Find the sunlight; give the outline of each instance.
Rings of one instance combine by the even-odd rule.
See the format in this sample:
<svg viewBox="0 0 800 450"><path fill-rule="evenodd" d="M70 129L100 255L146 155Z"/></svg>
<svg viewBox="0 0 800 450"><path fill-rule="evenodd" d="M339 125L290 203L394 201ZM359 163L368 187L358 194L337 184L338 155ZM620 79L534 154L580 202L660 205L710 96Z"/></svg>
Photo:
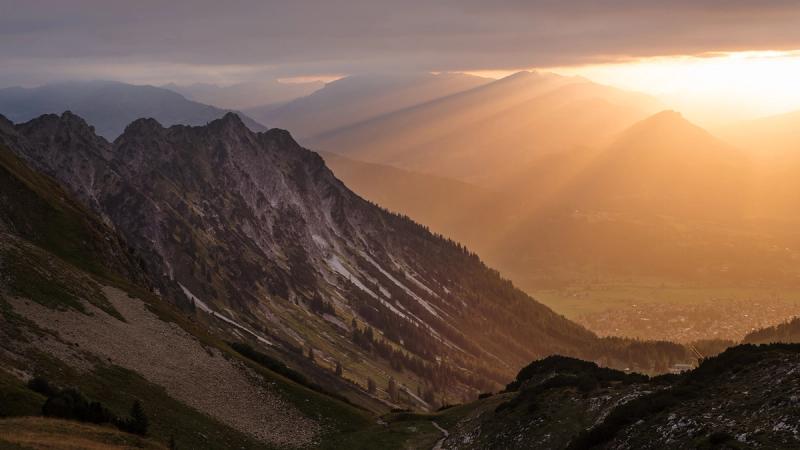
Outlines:
<svg viewBox="0 0 800 450"><path fill-rule="evenodd" d="M666 106L683 111L689 118L708 126L715 126L738 120L749 119L782 113L800 109L800 91L797 87L800 79L800 51L749 51L745 52L715 53L702 56L681 56L650 58L624 63L550 68L555 72L566 75L580 75L595 81L621 88L641 91L655 96L664 102Z"/></svg>

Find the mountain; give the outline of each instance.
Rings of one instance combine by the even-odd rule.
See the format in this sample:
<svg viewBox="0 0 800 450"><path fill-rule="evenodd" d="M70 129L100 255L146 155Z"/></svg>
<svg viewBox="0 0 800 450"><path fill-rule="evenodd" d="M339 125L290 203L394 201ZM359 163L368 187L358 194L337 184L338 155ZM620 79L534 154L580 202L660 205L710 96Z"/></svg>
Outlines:
<svg viewBox="0 0 800 450"><path fill-rule="evenodd" d="M678 345L600 339L528 297L459 244L435 235L410 220L387 212L355 195L333 176L319 156L299 146L287 132L277 129L253 134L234 113L201 127L175 126L164 128L153 119L135 120L112 145L94 135L89 125L71 112L59 115L47 115L3 130L0 140L40 172L53 177L115 229L136 254L154 289L180 307L211 320L219 334L234 335L312 372L332 372L339 365L356 386L367 386L370 380L387 387L390 379L410 395L390 395L387 401L425 409L429 402L412 395L416 388L460 398L505 382L525 361L556 352L601 361L608 365L664 371L659 361L679 362L688 358L687 350ZM633 344L642 348L633 355L628 348Z"/></svg>
<svg viewBox="0 0 800 450"><path fill-rule="evenodd" d="M329 83L323 88L305 97L299 98L277 108L272 105L256 108L246 109L245 112L260 122L270 126L292 130L302 142L316 135L353 124L377 116L476 87L488 83L489 79L458 73L443 73L439 74L421 73L404 74L355 75L343 78Z"/></svg>
<svg viewBox="0 0 800 450"><path fill-rule="evenodd" d="M494 222L492 218L474 216L474 209L496 204L499 193L470 184L446 178L403 170L391 166L362 162L333 153L319 152L332 172L352 190L369 201L385 207L392 211L412 217L416 221L431 227L433 231L452 237L453 226L469 218L476 229L484 225L491 226Z"/></svg>
<svg viewBox="0 0 800 450"><path fill-rule="evenodd" d="M788 113L737 123L724 128L719 131L720 135L729 142L749 151L755 156L766 158L783 158L790 156L798 150L798 142L800 138L800 131L798 131L800 124L800 111Z"/></svg>
<svg viewBox="0 0 800 450"><path fill-rule="evenodd" d="M0 325L0 447L86 448L97 442L97 448L130 448L165 448L170 440L185 448L269 448L318 444L323 437L334 449L338 445L333 435L357 432L372 424L372 414L361 408L388 409L342 380L326 387L363 406L357 407L335 399L285 366L268 368L230 348L223 340L242 340L232 332L220 332L201 316L190 317L151 290L141 257L117 232L75 199L53 179L33 170L2 143L0 147ZM121 419L127 419L135 401L141 403L149 420L148 439L110 429ZM14 133L12 125L0 118L3 137ZM80 424L63 418L103 425Z"/></svg>
<svg viewBox="0 0 800 450"><path fill-rule="evenodd" d="M432 234L423 227L359 198L332 175L320 156L299 146L285 130L252 133L234 113L200 127L163 127L152 119L137 119L113 144L97 136L82 118L68 112L14 125L0 116L0 399L0 446L38 445L58 437L60 444L161 448L174 441L179 448L375 448L531 448L793 447L798 441L790 420L800 389L793 371L800 362L800 346L788 344L739 345L697 362L687 348L674 344L599 337L556 314L512 286L461 245ZM698 222L724 224L725 215L706 216L694 208L675 207L655 169L683 171L675 180L689 184L709 171L727 171L722 180L737 180L740 154L669 111L636 124L594 155L562 198L570 201L579 189L609 188L590 198L609 210L620 205L618 189L640 188L684 226ZM339 170L367 180L370 173L431 187L433 197L454 188L497 203L494 193L457 182L326 155ZM795 340L797 320L749 334L744 343ZM150 426L144 438L130 433L131 404L142 404ZM598 181L620 166L652 172L649 180L622 177L618 184ZM611 239L596 216L589 227L598 241ZM673 242L689 261L699 258L695 246ZM612 367L657 373L686 371L676 375L650 377ZM698 168L687 167L682 159L697 154ZM429 411L437 412L388 412L400 407ZM572 154L560 167L585 159ZM638 221L652 220L647 207ZM565 208L592 206L567 202ZM81 404L94 413L82 416ZM709 199L726 191L708 191Z"/></svg>
<svg viewBox="0 0 800 450"><path fill-rule="evenodd" d="M796 174L800 171L800 160L797 143L800 135L797 130L800 123L800 111L765 118L737 123L718 131L722 138L741 149L754 161L758 175L754 188L758 201L756 208L758 214L771 216L780 220L795 220L797 215L795 206L800 199L800 182Z"/></svg>
<svg viewBox="0 0 800 450"><path fill-rule="evenodd" d="M320 134L308 140L308 145L319 150L338 153L360 160L391 165L414 171L444 176L492 187L492 181L504 178L507 172L541 154L572 149L577 146L594 145L608 140L631 124L656 110L658 104L647 96L618 90L583 80L546 73L522 72L472 89L392 112Z"/></svg>
<svg viewBox="0 0 800 450"><path fill-rule="evenodd" d="M408 215L444 234L466 243L526 288L535 288L545 278L553 279L555 267L570 261L578 266L628 271L625 267L660 270L680 260L680 254L665 255L678 249L671 245L678 240L693 246L705 257L720 249L710 243L731 238L731 234L747 234L747 224L735 231L736 221L747 220L758 202L751 191L755 178L751 162L744 153L724 143L672 111L663 111L636 123L612 138L605 148L581 147L541 155L508 171L504 179L493 182L494 189L483 196L455 185L419 201L404 201L404 194L412 183L394 181L403 179L374 166L358 172L371 175L354 175L355 169L333 163L333 168L362 195L391 209ZM727 252L712 264L729 265L724 260L741 261L741 257ZM691 241L676 223L691 224ZM699 221L717 221L717 228L704 230ZM417 186L430 186L424 182L417 182ZM485 212L477 218L473 211ZM726 236L714 238L714 232Z"/></svg>
<svg viewBox="0 0 800 450"><path fill-rule="evenodd" d="M216 107L188 100L181 95L166 89L150 86L141 86L109 81L90 81L53 84L32 88L15 87L0 89L0 113L17 122L27 121L43 114L71 111L84 117L96 130L98 135L110 140L114 139L122 133L126 125L139 117L151 117L166 124L202 125L223 116L227 111ZM242 114L244 122L254 131L263 131L264 127Z"/></svg>
<svg viewBox="0 0 800 450"><path fill-rule="evenodd" d="M515 381L502 392L471 404L451 408L431 418L448 432L439 442L438 448L447 449L503 448L507 449L560 448L573 450L594 448L615 449L698 448L795 448L799 438L789 417L796 408L800 389L794 371L800 360L800 346L782 344L765 346L744 345L732 348L715 357L704 360L696 369L673 376L650 378L599 368L593 364L567 358L553 357L532 363L520 371Z"/></svg>
<svg viewBox="0 0 800 450"><path fill-rule="evenodd" d="M796 167L785 163L769 167L755 161L751 154L729 145L683 118L678 112L664 111L638 121L609 139L605 146L588 146L537 155L492 181L488 197L451 189L417 202L404 200L402 178L376 168L371 171L381 176L356 176L332 164L357 193L416 220L469 246L516 284L557 311L603 335L621 334L642 339L664 339L684 342L704 338L740 339L754 327L772 324L799 312L789 296L776 288L790 292L797 286L798 274L793 263L798 242L796 203ZM726 311L735 304L749 318L731 317ZM680 327L666 319L682 320Z"/></svg>
<svg viewBox="0 0 800 450"><path fill-rule="evenodd" d="M663 111L639 122L619 134L607 148L600 152L587 152L581 172L573 181L573 186L564 190L563 195L552 202L571 208L586 207L631 213L656 213L676 216L717 214L733 214L740 218L747 199L737 195L752 183L751 163L743 153L715 138L708 132L684 119L678 112ZM517 180L517 187L530 182L531 174L525 174L522 180Z"/></svg>
<svg viewBox="0 0 800 450"><path fill-rule="evenodd" d="M250 108L263 107L267 105L279 105L301 97L308 96L326 85L321 81L284 83L273 79L240 83L222 86L208 83L197 83L184 85L172 83L162 86L165 88L180 94L191 100L226 108L240 110Z"/></svg>
<svg viewBox="0 0 800 450"><path fill-rule="evenodd" d="M516 208L518 221L505 229L505 243L492 250L484 250L481 245L468 242L514 279L517 274L536 272L532 268L563 261L599 274L625 276L636 274L665 279L702 281L725 279L737 282L770 279L790 284L796 275L784 265L794 256L780 250L795 242L797 235L759 209L763 199L756 188L757 172L746 154L726 144L672 112L663 112L639 122L618 135L608 147L600 150L591 149L544 158L522 170L500 190L509 194Z"/></svg>

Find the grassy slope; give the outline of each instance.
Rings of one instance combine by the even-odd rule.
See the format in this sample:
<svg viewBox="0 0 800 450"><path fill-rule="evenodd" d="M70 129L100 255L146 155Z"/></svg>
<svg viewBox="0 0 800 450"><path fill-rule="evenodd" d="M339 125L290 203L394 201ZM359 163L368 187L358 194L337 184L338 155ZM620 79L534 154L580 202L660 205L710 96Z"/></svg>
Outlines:
<svg viewBox="0 0 800 450"><path fill-rule="evenodd" d="M91 273L111 278L120 278L102 263L105 257L102 253L108 229L86 209L71 199L55 181L30 169L27 165L4 146L0 145L0 185L10 201L0 203L4 208L1 213L15 226L17 233L51 253Z"/></svg>
<svg viewBox="0 0 800 450"><path fill-rule="evenodd" d="M108 427L98 426L48 418L25 417L23 418L0 419L0 450L38 449L59 450L70 450L78 448L87 449L165 449L166 447L151 440L124 433Z"/></svg>

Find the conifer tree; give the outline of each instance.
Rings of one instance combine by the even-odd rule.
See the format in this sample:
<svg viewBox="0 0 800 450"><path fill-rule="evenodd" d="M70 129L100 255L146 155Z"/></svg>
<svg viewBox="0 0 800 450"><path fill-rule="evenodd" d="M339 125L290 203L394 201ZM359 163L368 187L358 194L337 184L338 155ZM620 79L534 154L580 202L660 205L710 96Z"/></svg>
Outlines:
<svg viewBox="0 0 800 450"><path fill-rule="evenodd" d="M146 435L148 427L148 420L142 405L137 399L132 406L127 426L129 432L141 435Z"/></svg>

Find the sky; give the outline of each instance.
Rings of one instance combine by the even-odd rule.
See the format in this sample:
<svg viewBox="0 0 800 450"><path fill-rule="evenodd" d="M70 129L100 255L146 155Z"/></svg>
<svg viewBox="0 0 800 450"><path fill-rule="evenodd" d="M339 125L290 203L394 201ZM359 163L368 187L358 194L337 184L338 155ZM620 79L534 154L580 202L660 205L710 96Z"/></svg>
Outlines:
<svg viewBox="0 0 800 450"><path fill-rule="evenodd" d="M746 51L790 52L800 48L800 7L797 1L689 0L495 0L408 0L230 1L0 0L0 86L37 84L74 79L108 79L147 84L206 82L226 84L267 78L296 79L329 79L353 73L415 71L472 71L497 72L556 67L568 72L578 67L591 68L595 78L618 80L637 72L612 76L597 67L624 67L665 58L708 58L710 54ZM675 72L664 71L649 78L673 79ZM691 70L684 78L691 83Z"/></svg>

